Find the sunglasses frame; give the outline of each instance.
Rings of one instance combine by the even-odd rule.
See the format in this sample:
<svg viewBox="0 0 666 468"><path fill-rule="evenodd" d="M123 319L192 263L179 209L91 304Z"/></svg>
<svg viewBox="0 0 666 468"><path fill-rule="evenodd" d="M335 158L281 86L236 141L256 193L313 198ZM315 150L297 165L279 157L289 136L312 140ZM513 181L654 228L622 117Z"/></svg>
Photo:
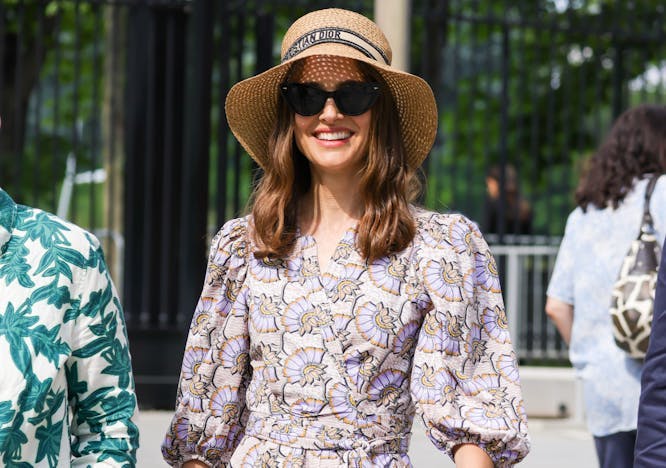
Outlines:
<svg viewBox="0 0 666 468"><path fill-rule="evenodd" d="M328 91L321 89L318 85L303 83L283 83L280 87L281 94L292 110L296 113L303 116L313 116L321 112L325 106L328 98L333 98L337 108L342 114L350 116L358 116L368 111L376 102L381 90L379 83L373 82L353 82L343 84L334 91ZM323 99L320 108L311 114L299 112L296 105L291 101L289 91L294 88L307 88L315 91L316 96ZM345 112L349 111L344 104L341 106L339 93L349 87L353 87L362 92L363 97L370 96L369 104L359 112Z"/></svg>

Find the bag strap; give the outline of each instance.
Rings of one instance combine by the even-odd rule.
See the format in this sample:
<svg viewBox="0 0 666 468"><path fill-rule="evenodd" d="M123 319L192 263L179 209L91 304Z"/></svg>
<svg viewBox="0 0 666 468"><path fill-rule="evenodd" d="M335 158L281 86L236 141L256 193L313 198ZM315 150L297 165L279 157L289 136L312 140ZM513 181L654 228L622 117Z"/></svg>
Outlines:
<svg viewBox="0 0 666 468"><path fill-rule="evenodd" d="M650 232L654 231L653 222L649 207L650 203L650 199L655 187L660 174L652 174L647 185L644 198L644 206L642 222L641 227L641 232Z"/></svg>

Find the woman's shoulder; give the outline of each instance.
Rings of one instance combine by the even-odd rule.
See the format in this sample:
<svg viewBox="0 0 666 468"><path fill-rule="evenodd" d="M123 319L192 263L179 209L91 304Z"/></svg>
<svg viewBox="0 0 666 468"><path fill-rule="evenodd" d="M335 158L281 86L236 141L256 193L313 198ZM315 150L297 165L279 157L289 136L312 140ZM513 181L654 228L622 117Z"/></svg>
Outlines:
<svg viewBox="0 0 666 468"><path fill-rule="evenodd" d="M458 255L463 254L469 255L473 253L487 250L487 244L476 223L463 214L454 212L443 213L417 208L413 211L417 229L415 240L416 243L421 245L427 251L434 255L440 255L444 251L451 251Z"/></svg>
<svg viewBox="0 0 666 468"><path fill-rule="evenodd" d="M454 212L438 212L419 207L412 207L412 211L417 227L417 232L427 229L432 229L435 225L444 230L448 230L456 227L472 231L480 235L480 231L477 224L462 213Z"/></svg>
<svg viewBox="0 0 666 468"><path fill-rule="evenodd" d="M245 215L247 216L231 219L225 222L212 239L211 244L211 251L216 250L218 251L223 250L233 252L245 251L247 247L250 222L250 215Z"/></svg>

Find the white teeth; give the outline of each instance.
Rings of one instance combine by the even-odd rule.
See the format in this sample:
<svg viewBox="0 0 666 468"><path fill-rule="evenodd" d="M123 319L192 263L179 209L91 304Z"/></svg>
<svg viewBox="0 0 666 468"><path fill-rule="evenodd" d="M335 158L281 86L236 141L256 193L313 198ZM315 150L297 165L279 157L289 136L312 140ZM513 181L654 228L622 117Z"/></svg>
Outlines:
<svg viewBox="0 0 666 468"><path fill-rule="evenodd" d="M318 139L330 141L337 140L347 139L351 136L351 132L343 131L338 132L327 132L319 133L316 135Z"/></svg>

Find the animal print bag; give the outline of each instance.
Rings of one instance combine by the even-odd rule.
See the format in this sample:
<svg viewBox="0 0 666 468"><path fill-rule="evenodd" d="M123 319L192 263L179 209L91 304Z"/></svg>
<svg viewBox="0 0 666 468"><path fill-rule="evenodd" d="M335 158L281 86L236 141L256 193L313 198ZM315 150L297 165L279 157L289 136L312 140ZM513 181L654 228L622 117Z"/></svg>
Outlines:
<svg viewBox="0 0 666 468"><path fill-rule="evenodd" d="M650 198L659 175L652 175L646 189L643 215L640 232L637 239L633 241L630 248L623 261L618 278L613 286L610 310L613 326L613 333L616 344L633 358L644 359L647 350L650 334L652 321L654 296L661 250L656 240L653 222L649 209Z"/></svg>

